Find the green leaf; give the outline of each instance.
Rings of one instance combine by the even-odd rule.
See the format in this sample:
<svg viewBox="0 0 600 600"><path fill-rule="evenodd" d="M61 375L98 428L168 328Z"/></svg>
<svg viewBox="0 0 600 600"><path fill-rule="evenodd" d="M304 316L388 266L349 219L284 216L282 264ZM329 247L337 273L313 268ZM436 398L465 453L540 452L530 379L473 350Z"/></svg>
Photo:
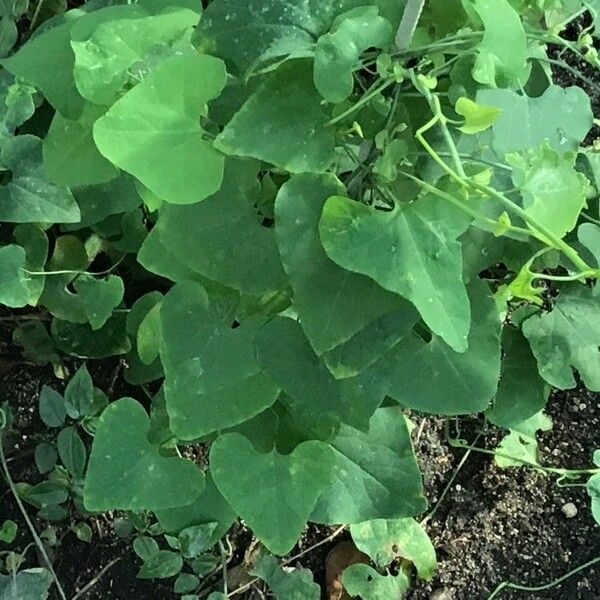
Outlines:
<svg viewBox="0 0 600 600"><path fill-rule="evenodd" d="M75 534L78 540L82 541L86 543L91 543L93 534L90 526L87 523L81 522L72 526L72 530Z"/></svg>
<svg viewBox="0 0 600 600"><path fill-rule="evenodd" d="M138 328L136 342L138 354L142 362L147 366L151 365L159 356L160 328L160 304L156 304L148 312L143 319Z"/></svg>
<svg viewBox="0 0 600 600"><path fill-rule="evenodd" d="M600 267L600 228L598 225L590 223L583 223L578 228L577 233L579 242L587 248L595 260L597 266Z"/></svg>
<svg viewBox="0 0 600 600"><path fill-rule="evenodd" d="M145 510L156 510L185 505L191 502L201 493L204 486L204 476L194 463L175 456L163 456L157 447L151 445L146 439L149 423L149 419L143 407L133 399L124 398L109 405L99 419L84 486L84 503L87 510L98 512L117 509L140 511Z"/></svg>
<svg viewBox="0 0 600 600"><path fill-rule="evenodd" d="M577 369L587 388L593 391L600 391L600 323L597 317L600 304L600 298L595 290L581 285L572 285L562 288L552 311L532 316L523 322L522 329L530 344L537 361L540 376L551 385L560 389L571 389L578 385L571 369Z"/></svg>
<svg viewBox="0 0 600 600"><path fill-rule="evenodd" d="M554 150L561 152L577 150L580 142L584 140L592 126L593 116L589 96L579 87L564 88L554 85L547 88L541 96L532 98L507 89L487 90L480 90L477 95L477 102L503 110L492 126L492 146L500 158L511 152L525 151L540 146L546 139Z"/></svg>
<svg viewBox="0 0 600 600"><path fill-rule="evenodd" d="M330 30L337 16L357 7L374 4L386 9L382 15L397 24L403 7L401 3L369 0L324 0L307 4L301 0L249 0L245 3L234 0L215 0L209 4L200 23L198 31L202 46L206 47L237 67L240 72L259 68L263 65L288 58L313 56L315 40Z"/></svg>
<svg viewBox="0 0 600 600"><path fill-rule="evenodd" d="M77 370L67 385L64 396L64 404L68 415L73 419L77 419L88 415L92 407L94 397L93 382L85 364Z"/></svg>
<svg viewBox="0 0 600 600"><path fill-rule="evenodd" d="M377 410L371 418L368 433L342 425L337 435L330 443L333 448L334 460L333 474L329 478L328 485L318 502L310 520L322 523L355 523L380 518L396 518L418 515L426 509L427 504L423 495L421 476L412 447L406 420L398 408L390 407Z"/></svg>
<svg viewBox="0 0 600 600"><path fill-rule="evenodd" d="M87 455L85 447L80 437L75 428L71 427L67 427L60 431L57 440L58 453L63 464L75 479L82 479L84 474Z"/></svg>
<svg viewBox="0 0 600 600"><path fill-rule="evenodd" d="M135 538L133 542L133 549L137 556L144 561L149 560L153 556L157 554L159 550L159 546L157 542L151 537L142 535Z"/></svg>
<svg viewBox="0 0 600 600"><path fill-rule="evenodd" d="M227 160L222 188L214 195L200 203L185 207L165 205L160 211L158 226L160 239L183 265L202 276L243 292L257 294L285 289L286 283L277 248L273 229L261 226L261 218L255 207L259 199L260 189L257 176L260 165L255 161Z"/></svg>
<svg viewBox="0 0 600 600"><path fill-rule="evenodd" d="M315 352L321 354L348 340L382 315L407 306L398 296L383 289L368 277L342 269L328 257L321 245L318 226L323 207L328 197L340 194L344 188L337 178L331 175L306 175L294 176L280 188L275 205L276 233L281 260L288 276L294 293L294 306L298 313L304 330Z"/></svg>
<svg viewBox="0 0 600 600"><path fill-rule="evenodd" d="M198 21L198 14L185 8L177 9L169 8L155 15L150 15L138 5L130 4L92 12L78 20L72 31L72 47L75 55L74 78L77 89L84 98L96 104L110 105L118 93L132 77L131 71L135 64L146 61L152 49L162 46L169 46L181 40Z"/></svg>
<svg viewBox="0 0 600 600"><path fill-rule="evenodd" d="M91 326L92 330L96 331L104 326L113 312L113 310L119 306L123 298L124 292L124 285L123 281L119 276L109 275L103 279L94 277L90 275L84 274L76 279L74 283L75 290L82 300L84 310Z"/></svg>
<svg viewBox="0 0 600 600"><path fill-rule="evenodd" d="M54 223L66 223L77 222L81 215L72 194L65 188L53 184L48 181L44 171L42 153L42 140L30 135L23 135L8 140L3 144L0 154L0 161L5 168L11 171L12 177L7 185L0 187L0 220L19 223L45 222Z"/></svg>
<svg viewBox="0 0 600 600"><path fill-rule="evenodd" d="M469 300L462 278L462 261L460 244L456 239L464 228L464 217L450 205L430 196L385 212L343 197L333 196L326 202L320 224L320 232L323 246L329 257L345 269L369 276L386 289L399 294L413 303L429 327L458 352L466 351L470 320Z"/></svg>
<svg viewBox="0 0 600 600"><path fill-rule="evenodd" d="M275 554L282 555L290 551L296 542L331 474L331 450L327 445L317 441L310 441L300 444L290 455L283 455L274 450L268 454L258 453L247 438L239 434L231 433L220 436L211 446L210 461L213 478L220 491L239 516L245 520L267 549ZM262 482L258 487L256 481Z"/></svg>
<svg viewBox="0 0 600 600"><path fill-rule="evenodd" d="M188 592L192 592L199 587L200 583L199 578L193 575L186 573L181 573L177 578L174 585L174 592L178 594L184 594Z"/></svg>
<svg viewBox="0 0 600 600"><path fill-rule="evenodd" d="M12 244L6 246L0 247L0 303L12 308L21 308L25 306L29 303L29 291L27 286L28 280L27 276L24 270L26 267L26 251L20 246Z"/></svg>
<svg viewBox="0 0 600 600"><path fill-rule="evenodd" d="M496 120L501 116L502 109L497 107L479 104L466 97L461 97L456 101L455 110L457 113L465 118L465 123L459 128L463 133L471 135L479 133L491 127Z"/></svg>
<svg viewBox="0 0 600 600"><path fill-rule="evenodd" d="M37 224L21 224L16 226L13 231L13 236L26 253L26 259L25 268L30 271L35 272L43 271L48 257L49 241L46 232ZM36 306L43 292L45 285L45 277L37 276L31 276L26 279L26 283L28 291L28 304Z"/></svg>
<svg viewBox="0 0 600 600"><path fill-rule="evenodd" d="M319 600L321 596L320 587L313 580L313 576L310 570L299 568L289 571L283 569L275 557L268 555L263 555L257 562L250 572L252 576L262 579L268 586L274 597L278 600Z"/></svg>
<svg viewBox="0 0 600 600"><path fill-rule="evenodd" d="M50 587L53 581L53 576L47 569L41 568L34 568L25 570L7 575L0 574L0 598L8 600L47 600Z"/></svg>
<svg viewBox="0 0 600 600"><path fill-rule="evenodd" d="M20 80L15 81L15 79L3 70L0 74L0 105L0 139L12 137L17 127L23 124L34 114L36 107L33 100L33 96L36 89Z"/></svg>
<svg viewBox="0 0 600 600"><path fill-rule="evenodd" d="M215 544L227 531L236 518L236 514L225 500L215 485L211 475L207 471L206 478L206 485L198 497L191 503L184 506L156 511L156 516L160 524L168 533L176 534L192 526L218 523L210 538L211 546Z"/></svg>
<svg viewBox="0 0 600 600"><path fill-rule="evenodd" d="M208 141L204 140L204 133L199 121L205 104L219 95L227 81L223 63L215 58L203 55L183 55L169 58L140 83L118 100L94 126L94 139L100 152L116 166L132 174L154 193L165 201L177 204L190 204L205 198L218 190L222 181L224 160Z"/></svg>
<svg viewBox="0 0 600 600"><path fill-rule="evenodd" d="M500 382L493 405L486 413L489 420L497 426L510 429L534 415L543 409L546 403L549 390L539 375L535 358L527 341L519 331L513 328L505 327L503 334L503 348L504 352Z"/></svg>
<svg viewBox="0 0 600 600"><path fill-rule="evenodd" d="M45 474L50 472L56 465L58 454L54 446L46 442L42 442L36 445L34 457L36 465L40 474Z"/></svg>
<svg viewBox="0 0 600 600"><path fill-rule="evenodd" d="M292 173L314 172L319 173L325 172L334 160L334 129L326 127L327 117L321 106L321 99L312 82L311 64L307 61L295 61L281 67L259 86L226 126L215 142L215 147L229 155L256 158L282 168Z"/></svg>
<svg viewBox="0 0 600 600"><path fill-rule="evenodd" d="M381 575L370 566L363 564L354 564L344 570L342 574L342 583L345 589L351 597L359 597L363 600L388 600L392 598L399 599L403 598L405 593L409 588L409 581L406 575L401 571L395 576L390 575L386 576Z"/></svg>
<svg viewBox="0 0 600 600"><path fill-rule="evenodd" d="M199 555L203 552L210 549L213 545L214 533L218 523L205 523L207 524L196 525L186 528L180 532L178 538L181 551L184 557L189 558L193 558Z"/></svg>
<svg viewBox="0 0 600 600"><path fill-rule="evenodd" d="M70 23L66 23L44 31L22 46L16 54L2 61L2 66L16 77L22 78L31 83L42 92L50 104L59 112L67 118L76 119L81 112L83 100L77 91L73 80L74 56L70 43Z"/></svg>
<svg viewBox="0 0 600 600"><path fill-rule="evenodd" d="M541 148L533 149L524 155L510 154L506 158L513 168L513 183L522 193L524 209L530 217L561 239L576 226L581 210L585 206L588 184L586 177L575 170L576 154L570 152L562 155L544 144Z"/></svg>
<svg viewBox="0 0 600 600"><path fill-rule="evenodd" d="M61 394L44 384L40 393L39 402L39 413L42 420L48 427L60 427L65 424L66 414L66 403Z"/></svg>
<svg viewBox="0 0 600 600"><path fill-rule="evenodd" d="M519 15L507 0L470 0L469 3L477 13L483 22L484 32L483 38L477 46L477 53L472 73L475 80L480 83L492 87L509 87L520 83L524 85L528 79L527 56L527 42L525 32Z"/></svg>
<svg viewBox="0 0 600 600"><path fill-rule="evenodd" d="M165 550L160 550L147 560L143 564L136 576L139 579L163 579L172 577L178 574L181 570L183 566L183 558L177 553Z"/></svg>
<svg viewBox="0 0 600 600"><path fill-rule="evenodd" d="M278 317L265 325L258 333L256 339L256 351L259 363L267 374L290 396L288 403L294 411L302 414L307 421L336 427L341 421L365 430L371 416L381 403L385 392L382 385L378 384L378 374L367 373L363 376L349 379L336 380L324 364L314 352L305 336L299 323L291 319Z"/></svg>
<svg viewBox="0 0 600 600"><path fill-rule="evenodd" d="M591 476L586 485L588 494L591 499L591 508L592 514L596 522L600 525L600 473ZM600 453L597 449L594 453L594 463L596 467L600 467Z"/></svg>
<svg viewBox="0 0 600 600"><path fill-rule="evenodd" d="M323 35L318 39L315 50L314 75L315 85L325 100L329 102L340 103L350 96L354 87L354 79L353 72L359 65L361 54L370 47L385 48L390 44L393 38L393 33L391 23L379 15L378 6L365 6L357 8L339 16L334 22L330 32Z"/></svg>
<svg viewBox="0 0 600 600"><path fill-rule="evenodd" d="M105 110L86 104L80 117L76 120L67 119L57 112L54 117L43 143L43 151L44 165L50 181L54 184L68 186L85 186L104 183L114 179L118 174L118 170L105 158L100 154L94 143L92 129L94 122L104 114Z"/></svg>
<svg viewBox="0 0 600 600"><path fill-rule="evenodd" d="M552 421L542 411L532 417L516 425L511 429L509 434L502 439L496 450L495 462L500 468L518 467L522 467L524 463L534 464L538 464L538 446L536 438L536 434L538 430L547 431L552 428Z"/></svg>
<svg viewBox="0 0 600 600"><path fill-rule="evenodd" d="M9 519L3 522L2 527L0 527L0 541L7 544L11 544L15 540L17 535L18 529L17 523Z"/></svg>
<svg viewBox="0 0 600 600"><path fill-rule="evenodd" d="M416 520L409 518L389 520L378 519L352 525L350 529L353 541L359 550L365 553L381 568L386 567L398 558L411 561L415 566L420 578L428 580L432 578L437 565L435 550L424 528Z"/></svg>
<svg viewBox="0 0 600 600"><path fill-rule="evenodd" d="M194 439L245 421L271 406L277 398L278 389L268 377L261 373L255 356L254 343L255 332L264 324L264 317L254 317L244 321L239 328L233 329L233 310L237 305L236 300L211 298L202 286L191 282L176 285L166 296L161 307L162 338L161 357L165 373L165 394L171 429L181 439Z"/></svg>
<svg viewBox="0 0 600 600"><path fill-rule="evenodd" d="M68 499L68 492L63 482L58 481L48 480L40 483L34 486L29 486L19 489L19 496L24 500L37 508L53 507L64 502Z"/></svg>
<svg viewBox="0 0 600 600"><path fill-rule="evenodd" d="M387 380L389 385L388 394L402 405L427 413L451 415L472 413L485 410L495 395L500 374L501 355L500 340L500 319L489 289L482 281L473 281L469 288L473 319L468 340L468 350L462 354L455 352L436 336L426 343L416 332L394 347L387 357ZM427 377L415 377L415 373L426 373Z"/></svg>

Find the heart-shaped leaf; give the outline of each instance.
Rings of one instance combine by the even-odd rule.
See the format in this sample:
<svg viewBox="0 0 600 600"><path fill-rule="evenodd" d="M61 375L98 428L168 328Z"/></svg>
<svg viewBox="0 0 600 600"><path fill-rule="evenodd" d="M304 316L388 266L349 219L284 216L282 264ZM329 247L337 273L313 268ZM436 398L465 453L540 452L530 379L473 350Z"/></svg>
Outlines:
<svg viewBox="0 0 600 600"><path fill-rule="evenodd" d="M130 398L124 398L109 405L99 419L84 486L84 503L88 511L100 512L116 509L140 511L170 508L191 503L202 492L204 485L204 475L196 465L189 461L175 456L163 456L158 448L148 442L149 419L142 405Z"/></svg>
<svg viewBox="0 0 600 600"><path fill-rule="evenodd" d="M21 308L27 305L29 300L29 294L27 284L27 277L24 270L26 262L26 251L20 246L12 244L0 248L0 303L13 308Z"/></svg>
<svg viewBox="0 0 600 600"><path fill-rule="evenodd" d="M82 275L75 281L74 286L75 290L82 300L84 310L92 329L97 330L104 326L114 310L122 301L124 292L124 284L122 279L118 276L110 275L103 279L97 278L87 275Z"/></svg>
<svg viewBox="0 0 600 600"><path fill-rule="evenodd" d="M221 93L226 81L226 72L223 62L211 56L193 54L172 57L165 61L154 71L113 105L94 125L94 139L100 152L115 165L132 174L161 199L176 204L190 204L205 198L219 189L223 175L224 159L205 138L200 119L204 106Z"/></svg>
<svg viewBox="0 0 600 600"><path fill-rule="evenodd" d="M220 436L211 448L210 456L211 470L215 483L230 505L248 524L256 535L271 552L282 555L290 551L296 542L330 476L332 455L330 447L322 442L312 441L301 443L290 455L283 455L274 450L267 454L258 453L249 440L240 434L231 433Z"/></svg>

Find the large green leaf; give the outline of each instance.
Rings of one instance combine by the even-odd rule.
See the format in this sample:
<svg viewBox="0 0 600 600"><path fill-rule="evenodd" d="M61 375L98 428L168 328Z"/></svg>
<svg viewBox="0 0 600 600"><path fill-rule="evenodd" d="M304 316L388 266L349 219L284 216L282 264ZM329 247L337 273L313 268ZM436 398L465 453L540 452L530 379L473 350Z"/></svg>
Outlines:
<svg viewBox="0 0 600 600"><path fill-rule="evenodd" d="M46 569L40 568L34 568L7 575L0 574L0 600L45 600L48 596L49 590L52 584L53 580L52 574Z"/></svg>
<svg viewBox="0 0 600 600"><path fill-rule="evenodd" d="M502 362L501 378L493 405L487 412L488 419L498 426L510 429L541 411L545 405L548 397L547 387L539 375L536 361L526 340L520 332L514 328L506 327L504 330L502 343L504 354Z"/></svg>
<svg viewBox="0 0 600 600"><path fill-rule="evenodd" d="M146 60L149 53L158 47L164 52L166 47L182 39L198 21L199 15L195 12L186 8L176 9L169 8L158 14L150 15L136 4L129 4L93 12L78 20L71 32L71 43L75 56L74 76L76 87L82 96L93 103L108 105L112 102L117 94L132 77L131 69L135 64Z"/></svg>
<svg viewBox="0 0 600 600"><path fill-rule="evenodd" d="M341 193L343 187L337 178L332 175L314 175L306 174L294 176L282 186L277 197L275 208L277 241L282 262L294 291L294 307L298 312L302 326L315 351L319 354L331 349L346 341L380 316L407 305L396 295L383 289L370 278L341 268L327 256L321 245L318 226L323 207L328 197Z"/></svg>
<svg viewBox="0 0 600 600"><path fill-rule="evenodd" d="M355 524L350 527L352 538L358 549L365 553L381 568L385 568L398 558L411 561L415 566L420 578L431 579L436 569L436 557L435 550L423 526L412 518L402 518L404 519L387 520L381 519Z"/></svg>
<svg viewBox="0 0 600 600"><path fill-rule="evenodd" d="M312 514L311 520L323 523L357 523L373 519L415 516L423 512L427 505L423 492L421 476L413 451L405 417L397 407L390 407L377 410L370 420L368 433L343 425L336 436L330 443L334 450L334 467L327 486Z"/></svg>
<svg viewBox="0 0 600 600"><path fill-rule="evenodd" d="M336 17L354 8L367 5L381 6L383 15L397 25L404 2L393 0L250 0L242 2L238 0L213 0L206 9L198 30L202 45L234 65L241 72L255 69L263 65L288 58L313 56L316 39L330 30Z"/></svg>
<svg viewBox="0 0 600 600"><path fill-rule="evenodd" d="M579 87L562 88L554 85L547 88L541 96L532 98L508 89L492 89L480 90L477 95L478 102L500 108L502 112L492 126L492 145L496 153L502 158L508 152L524 151L537 147L546 139L554 150L562 152L576 150L580 142L584 140L592 126L593 116L589 96Z"/></svg>
<svg viewBox="0 0 600 600"><path fill-rule="evenodd" d="M345 269L369 276L386 289L399 294L413 303L429 327L457 351L466 351L468 334L471 323L469 301L462 277L463 269L460 244L456 239L464 230L464 217L453 206L429 195L410 204L398 206L392 211L384 212L344 197L334 196L326 202L320 224L320 232L323 246L329 257Z"/></svg>
<svg viewBox="0 0 600 600"><path fill-rule="evenodd" d="M287 287L276 244L274 230L261 225L255 206L259 197L258 162L231 159L227 161L222 187L217 193L200 203L188 206L178 206L166 205L161 208L158 226L160 239L183 265L204 277L240 291L258 294L283 289Z"/></svg>
<svg viewBox="0 0 600 600"><path fill-rule="evenodd" d="M83 100L76 89L73 78L74 55L70 45L70 23L65 23L49 29L34 37L19 49L16 54L2 61L4 68L17 77L22 78L40 89L50 104L63 115L68 118L76 119L82 110Z"/></svg>
<svg viewBox="0 0 600 600"><path fill-rule="evenodd" d="M289 397L287 404L295 411L303 415L305 419L320 424L330 423L335 427L340 421L365 430L371 416L381 403L385 392L378 373L366 373L355 378L336 380L319 357L314 353L298 322L288 318L277 317L259 331L256 338L256 350L259 362L264 370Z"/></svg>
<svg viewBox="0 0 600 600"><path fill-rule="evenodd" d="M544 144L541 148L533 149L524 155L508 154L507 159L513 168L513 183L521 191L524 209L530 217L560 238L573 229L577 223L581 210L585 206L588 184L586 177L575 169L576 154L572 152L561 154Z"/></svg>
<svg viewBox="0 0 600 600"><path fill-rule="evenodd" d="M84 486L84 502L87 509L96 512L118 509L139 511L164 509L188 504L200 495L204 486L204 476L197 466L188 460L174 456L163 456L157 447L151 445L147 440L149 419L143 407L134 399L124 398L109 405L99 419Z"/></svg>
<svg viewBox="0 0 600 600"><path fill-rule="evenodd" d="M350 96L354 87L354 78L353 71L358 67L361 54L367 49L373 47L384 48L390 44L393 38L393 31L390 22L379 15L378 6L364 6L355 9L338 17L334 22L330 32L323 35L318 39L315 50L314 77L315 85L324 98L330 102L340 103Z"/></svg>
<svg viewBox="0 0 600 600"><path fill-rule="evenodd" d="M197 202L217 191L221 184L224 160L206 139L199 120L205 105L220 94L225 84L226 74L222 61L206 55L183 55L169 58L140 83L118 100L94 126L94 139L100 152L115 165L132 174L159 197L168 202L186 204Z"/></svg>
<svg viewBox="0 0 600 600"><path fill-rule="evenodd" d="M359 598L363 600L388 600L392 598L397 599L402 599L410 584L408 578L402 570L395 576L391 575L383 576L368 565L358 563L350 566L345 569L342 574L342 582L345 589L352 598Z"/></svg>
<svg viewBox="0 0 600 600"><path fill-rule="evenodd" d="M322 442L310 441L299 444L291 454L283 455L274 450L267 454L258 453L248 439L238 433L222 434L213 444L210 453L211 471L217 487L241 518L245 520L255 534L270 551L281 556L289 552L297 541L321 493L327 484L331 475L332 452L330 448Z"/></svg>
<svg viewBox="0 0 600 600"><path fill-rule="evenodd" d="M519 15L508 0L468 0L481 19L485 30L483 37L477 48L477 54L472 74L474 79L480 83L493 87L508 87L512 85L525 84L528 77L527 58L527 44L525 32Z"/></svg>
<svg viewBox="0 0 600 600"><path fill-rule="evenodd" d="M21 223L43 222L54 223L70 223L79 221L80 212L74 199L69 190L49 182L44 171L42 155L42 141L31 135L23 135L5 141L1 148L0 159L3 167L11 171L12 177L7 185L0 187L0 220Z"/></svg>
<svg viewBox="0 0 600 600"><path fill-rule="evenodd" d="M540 375L550 384L560 389L574 388L577 384L572 369L577 369L586 386L593 391L600 391L600 321L598 317L600 306L600 296L596 290L582 285L573 285L562 289L552 311L532 316L523 322L522 329L531 344L531 348L537 360Z"/></svg>
<svg viewBox="0 0 600 600"><path fill-rule="evenodd" d="M249 319L233 330L233 311L236 307L235 299L228 298L220 299L210 297L201 285L190 282L178 284L166 295L161 307L162 340L161 357L165 373L165 393L171 428L181 439L194 439L245 421L272 405L278 396L278 387L261 372L255 357L254 335L264 322L263 317Z"/></svg>
<svg viewBox="0 0 600 600"><path fill-rule="evenodd" d="M256 564L250 572L250 574L261 579L266 582L274 596L278 600L317 600L321 599L320 586L313 581L313 575L310 570L302 568L298 568L291 571L284 570L273 556L266 555L259 558Z"/></svg>
<svg viewBox="0 0 600 600"><path fill-rule="evenodd" d="M13 231L13 236L19 245L25 250L26 256L25 268L29 271L36 272L43 272L48 255L49 243L47 234L39 224L27 224L16 225ZM29 276L26 282L28 293L28 304L36 306L45 287L45 277L39 276Z"/></svg>
<svg viewBox="0 0 600 600"><path fill-rule="evenodd" d="M55 184L68 186L84 186L104 183L113 179L118 175L117 169L100 154L93 140L92 127L95 121L105 112L101 108L86 104L81 115L78 120L71 120L67 119L57 112L55 114L43 144L44 165L49 178Z"/></svg>
<svg viewBox="0 0 600 600"><path fill-rule="evenodd" d="M26 263L26 255L25 251L22 247L15 244L11 244L6 246L0 247L0 303L12 308L20 308L26 306L29 302L29 293L27 285L27 276L24 270Z"/></svg>
<svg viewBox="0 0 600 600"><path fill-rule="evenodd" d="M334 129L326 127L327 117L321 106L321 99L312 82L312 71L309 61L294 61L281 67L258 88L235 115L215 141L215 147L227 154L245 157L253 157L273 164L294 173L313 172L324 173L334 160Z"/></svg>
<svg viewBox="0 0 600 600"><path fill-rule="evenodd" d="M428 413L449 415L471 413L485 410L495 395L500 374L501 349L500 344L500 319L489 289L482 281L475 281L469 285L473 320L468 340L468 350L463 353L456 353L435 335L428 343L415 333L395 346L384 360L388 360L387 380L389 384L388 394L404 406ZM427 375L415 377L416 373Z"/></svg>

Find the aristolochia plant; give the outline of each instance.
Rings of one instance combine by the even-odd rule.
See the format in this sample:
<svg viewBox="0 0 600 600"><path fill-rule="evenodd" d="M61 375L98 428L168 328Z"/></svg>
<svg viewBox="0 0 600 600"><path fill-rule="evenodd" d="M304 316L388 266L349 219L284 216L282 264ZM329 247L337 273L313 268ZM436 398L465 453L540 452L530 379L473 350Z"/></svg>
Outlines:
<svg viewBox="0 0 600 600"><path fill-rule="evenodd" d="M429 0L416 27L401 21L405 4L399 0L213 0L201 15L198 0L93 1L50 20L2 64L0 221L0 302L11 308L38 306L51 316L50 333L40 321L25 321L14 334L30 359L58 362L60 353L92 359L124 355L130 384L158 383L150 412L130 397L110 403L99 418L84 486L84 506L89 510L153 510L166 531L177 532L190 524L213 523L213 542L240 516L270 551L282 555L291 550L307 522L352 525L365 534L365 521L414 517L427 508L411 444L406 409L440 415L486 412L490 422L513 431L544 408L550 386L568 390L580 379L590 390L600 391L600 228L597 185L600 180L600 153L583 144L594 122L589 98L581 88L554 85L551 65L563 66L588 85L595 85L564 59L568 56L599 66L593 44L596 0ZM200 441L210 446L210 463L203 468L175 454L176 446ZM560 34L579 14L591 24L574 43ZM347 586L361 592L362 565Z"/></svg>

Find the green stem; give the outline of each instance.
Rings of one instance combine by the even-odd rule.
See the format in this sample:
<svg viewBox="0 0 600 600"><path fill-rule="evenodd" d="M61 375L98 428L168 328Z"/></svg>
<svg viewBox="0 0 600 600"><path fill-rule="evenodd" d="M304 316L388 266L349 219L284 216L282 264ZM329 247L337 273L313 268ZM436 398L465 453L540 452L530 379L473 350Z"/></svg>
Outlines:
<svg viewBox="0 0 600 600"><path fill-rule="evenodd" d="M492 593L488 596L487 600L492 600L498 596L503 590L508 588L519 591L534 592L548 590L560 584L564 581L584 570L600 562L600 557L597 557L589 561L570 571L564 575L548 583L537 586L526 586L506 581L500 583Z"/></svg>
<svg viewBox="0 0 600 600"><path fill-rule="evenodd" d="M343 120L361 108L371 100L390 86L396 82L393 80L387 80L365 95L352 106L350 108L328 121L327 125L331 126Z"/></svg>
<svg viewBox="0 0 600 600"><path fill-rule="evenodd" d="M566 276L550 275L539 273L531 273L535 278L544 280L562 282L569 282L576 281L589 278L598 278L600 274L596 271L589 271Z"/></svg>
<svg viewBox="0 0 600 600"><path fill-rule="evenodd" d="M413 38L418 23L425 5L425 0L407 0L401 21L395 37L395 45L397 49L401 51L409 48Z"/></svg>

